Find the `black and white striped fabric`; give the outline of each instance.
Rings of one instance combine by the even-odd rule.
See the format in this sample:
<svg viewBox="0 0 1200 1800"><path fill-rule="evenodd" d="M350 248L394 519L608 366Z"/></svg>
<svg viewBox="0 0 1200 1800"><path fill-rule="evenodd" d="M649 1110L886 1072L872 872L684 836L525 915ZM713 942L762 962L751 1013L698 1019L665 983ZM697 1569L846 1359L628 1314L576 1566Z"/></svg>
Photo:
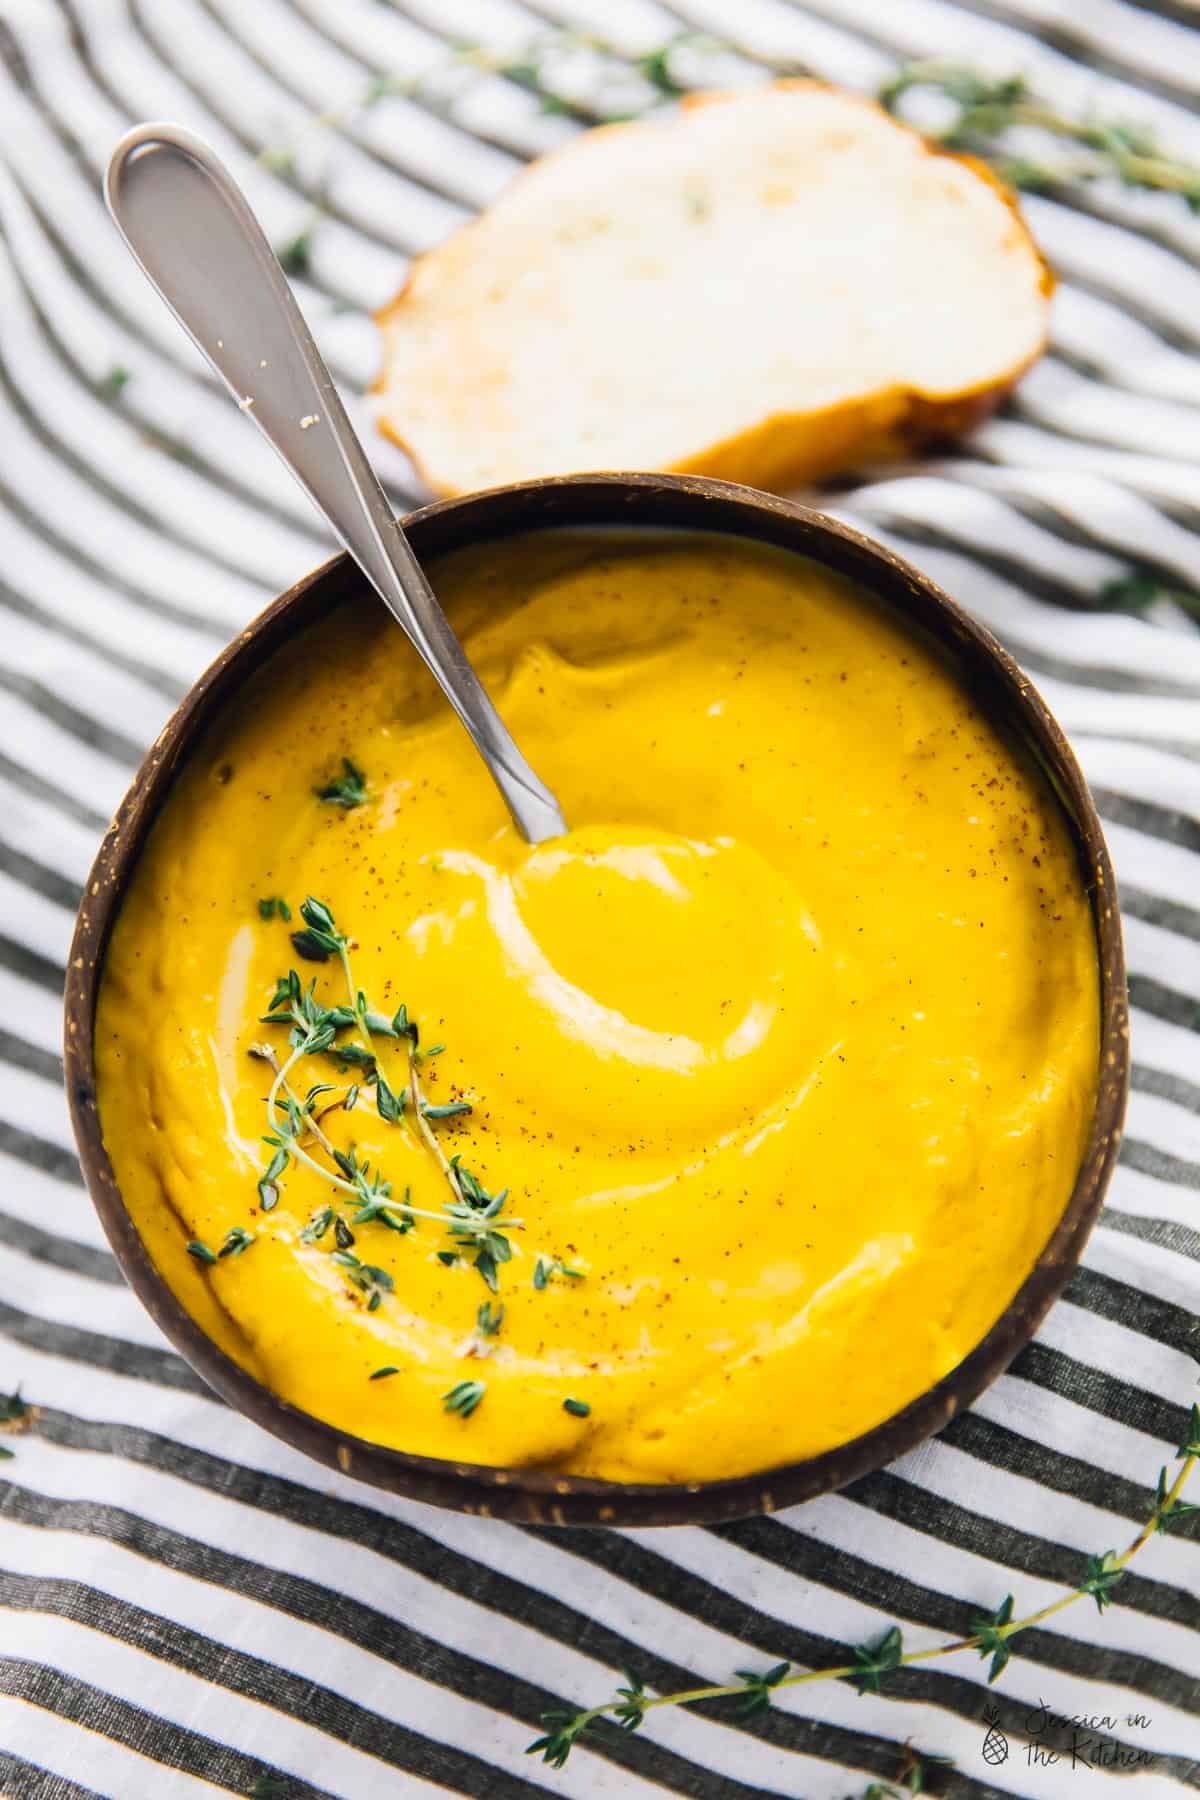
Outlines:
<svg viewBox="0 0 1200 1800"><path fill-rule="evenodd" d="M1026 1754L1040 1711L1105 1718L1138 1762L1138 1800L1200 1785L1200 1537L1182 1532L1149 1543L1103 1619L1082 1603L1028 1634L995 1690L974 1655L909 1670L880 1698L829 1683L789 1691L763 1719L661 1710L636 1737L605 1730L558 1774L522 1754L545 1707L602 1699L627 1664L660 1691L787 1659L818 1666L897 1620L912 1649L934 1644L1013 1592L1028 1610L1080 1579L1084 1556L1131 1540L1195 1397L1200 1230L1200 632L1169 602L1144 618L1086 610L1103 585L1137 566L1178 587L1200 587L1200 226L1181 201L1095 185L1082 198L1027 200L1027 216L1060 276L1051 350L1007 409L958 452L840 492L843 513L913 557L998 632L1032 674L1073 739L1101 805L1122 884L1132 976L1134 1081L1123 1161L1080 1273L1013 1370L936 1441L835 1498L718 1530L536 1532L427 1510L328 1475L222 1407L165 1344L119 1278L80 1182L60 1089L60 989L76 897L104 825L171 704L230 634L328 549L305 500L228 403L128 258L103 213L97 180L112 142L133 119L172 116L200 131L230 161L277 244L313 228L299 295L361 425L377 346L366 312L393 294L408 260L494 195L522 161L575 129L502 78L355 109L373 73L442 66L452 40L518 45L549 25L581 25L640 52L691 26L868 91L903 58L934 55L1029 75L1067 108L1146 122L1180 154L1200 162L1200 39L1188 0L806 0L250 0L2 0L0 26L0 1392L20 1384L37 1413L0 1468L0 1793L12 1800L194 1800L210 1795L572 1797L830 1800L901 1772L903 1742L955 1759L942 1791L970 1797L1116 1794L1119 1771L1071 1764L1064 1727L1041 1731L1058 1760ZM375 445L398 506L417 492L402 456ZM1010 1745L1006 1762L983 1759L985 1702Z"/></svg>

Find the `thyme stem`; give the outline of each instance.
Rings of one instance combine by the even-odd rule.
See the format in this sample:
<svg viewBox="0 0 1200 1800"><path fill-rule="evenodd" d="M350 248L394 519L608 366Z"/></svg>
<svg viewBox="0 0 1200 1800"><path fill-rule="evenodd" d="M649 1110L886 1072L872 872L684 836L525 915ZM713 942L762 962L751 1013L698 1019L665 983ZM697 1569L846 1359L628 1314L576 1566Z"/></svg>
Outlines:
<svg viewBox="0 0 1200 1800"><path fill-rule="evenodd" d="M315 980L304 990L295 969L278 980L263 1022L289 1025L292 1051L282 1066L269 1044L250 1045L251 1053L266 1061L274 1073L267 1099L268 1135L273 1154L258 1186L265 1211L272 1208L278 1196L276 1182L292 1157L338 1191L354 1196L359 1205L351 1223L380 1220L403 1234L418 1217L442 1225L454 1241L454 1250L443 1254L451 1263L469 1246L474 1266L495 1293L499 1266L514 1256L505 1229L522 1229L523 1221L505 1216L503 1229L497 1223L509 1190L492 1196L458 1158L448 1159L429 1123L429 1115L442 1117L471 1109L465 1102L427 1109L418 1071L418 1028L402 1004L390 1022L369 1010L365 993L357 987L350 957L350 938L340 930L328 906L310 894L299 908L304 929L290 934L293 946L306 960L324 962L337 955L346 982L350 1006L326 1007L315 998ZM304 1056L327 1054L367 1065L364 1085L373 1085L376 1111L389 1123L410 1125L403 1091L398 1098L387 1082L376 1039L404 1038L415 1136L436 1161L452 1195L439 1212L413 1205L407 1188L403 1204L392 1200L390 1183L352 1148L346 1153L339 1151L324 1132L315 1109L320 1096L334 1090L327 1084L317 1084L302 1103L288 1079L293 1066ZM325 1224L305 1241L313 1241L334 1221L343 1258L353 1239L344 1220L333 1221L331 1207L321 1209ZM323 1167L302 1143L309 1130L338 1172ZM361 1042L337 1044L338 1031L354 1026ZM383 1278L375 1271L371 1305L378 1305ZM287 1119L279 1113L280 1093L287 1097ZM358 1091L357 1082L347 1094L347 1106Z"/></svg>
<svg viewBox="0 0 1200 1800"><path fill-rule="evenodd" d="M314 115L289 142L261 150L258 163L295 179L295 152L302 138L314 130L347 128L386 95L400 95L438 112L446 103L436 92L436 79L457 69L469 78L500 76L539 98L545 111L564 114L585 125L645 116L686 93L729 84L728 57L759 66L774 77L806 73L803 68L700 32L680 30L646 53L633 56L602 35L566 28L532 33L523 44L503 49L479 45L460 46L411 73L377 73L348 105ZM995 167L1012 185L1035 191L1059 189L1109 175L1131 188L1180 195L1193 210L1200 211L1200 167L1162 151L1149 130L1115 121L1062 114L1019 75L996 77L966 65L936 59L901 64L876 95L886 109L898 113L902 99L917 89L939 94L958 109L949 126L920 130L931 143L970 152ZM1010 152L1006 135L1014 129L1034 130L1062 143L1078 145L1087 155L1039 160ZM595 61L594 80L586 92L562 81L558 69L563 53L589 53Z"/></svg>
<svg viewBox="0 0 1200 1800"><path fill-rule="evenodd" d="M291 1066L304 1054L303 1047L298 1047L285 1065L281 1066L271 1046L264 1043L256 1047L256 1052L274 1072L275 1080L267 1098L268 1116L273 1130L279 1129L274 1107L281 1088L300 1111L305 1112L302 1104L287 1079ZM322 1148L332 1157L334 1153L334 1147L321 1127L316 1115L308 1113L306 1117L308 1127Z"/></svg>
<svg viewBox="0 0 1200 1800"><path fill-rule="evenodd" d="M305 1053L304 1047L299 1044L281 1067L273 1054L270 1059L274 1072L274 1079L267 1098L268 1115L273 1128L277 1129L275 1111L279 1091L282 1087L291 1098L295 1097L287 1081L287 1077L292 1068Z"/></svg>
<svg viewBox="0 0 1200 1800"><path fill-rule="evenodd" d="M457 1202L462 1203L464 1198L456 1173L424 1114L424 1096L416 1067L416 1050L411 1036L406 1036L408 1085L417 1135L434 1157ZM343 938L339 946L339 953L349 992L351 1006L356 1016L367 1049L379 1060L377 1046L366 1015L365 995L356 987L349 956L348 942Z"/></svg>
<svg viewBox="0 0 1200 1800"><path fill-rule="evenodd" d="M1200 167L1162 152L1151 133L1140 127L1092 118L1072 118L1034 92L1020 75L993 78L965 65L936 61L905 64L879 91L878 99L887 110L899 114L902 98L917 89L939 94L957 109L949 126L922 134L949 149L968 151L994 164L1013 185L1038 192L1110 175L1133 189L1181 194L1193 210L1200 210ZM1092 154L1073 161L1041 161L1007 152L1006 137L1011 130L1024 128L1044 133L1049 137L1078 145Z"/></svg>
<svg viewBox="0 0 1200 1800"><path fill-rule="evenodd" d="M423 1091L417 1071L415 1047L410 1036L406 1038L409 1086L418 1131L431 1151L458 1202L463 1204L464 1196L457 1172L446 1156L438 1139L429 1124L424 1111L425 1104Z"/></svg>
<svg viewBox="0 0 1200 1800"><path fill-rule="evenodd" d="M268 1053L262 1057L277 1072L267 1099L268 1118L273 1130L282 1135L282 1123L277 1112L278 1094L281 1087L297 1106L301 1105L286 1079L289 1070L303 1052L298 1048L281 1067L273 1052L265 1045L259 1049ZM322 1166L292 1137L289 1146L290 1153L332 1186L361 1200L365 1196L359 1187ZM449 1223L446 1212L421 1208L406 1201L393 1209L399 1214L426 1219L444 1226ZM306 1123L331 1158L336 1156L335 1148L311 1115L306 1115ZM523 1228L524 1220L505 1217L506 1228Z"/></svg>
<svg viewBox="0 0 1200 1800"><path fill-rule="evenodd" d="M987 1656L1006 1640L1050 1618L1084 1598L1098 1595L1089 1580L1038 1610L921 1651L901 1652L899 1627L893 1627L875 1646L859 1646L855 1662L791 1674L786 1663L762 1675L744 1670L737 1681L700 1686L648 1698L636 1677L629 1677L630 1685L602 1704L575 1713L546 1714L547 1735L528 1747L531 1754L540 1751L547 1762L561 1768L578 1739L597 1721L610 1715L627 1730L637 1729L646 1713L661 1707L692 1705L702 1701L742 1697L747 1714L765 1709L775 1691L830 1680L856 1680L862 1691L879 1691L879 1675L894 1668L926 1662L966 1650L977 1650ZM1154 1510L1124 1551L1105 1555L1101 1563L1109 1585L1171 1516L1200 1457L1189 1447L1169 1488L1162 1479ZM1004 1664L993 1665L993 1677Z"/></svg>

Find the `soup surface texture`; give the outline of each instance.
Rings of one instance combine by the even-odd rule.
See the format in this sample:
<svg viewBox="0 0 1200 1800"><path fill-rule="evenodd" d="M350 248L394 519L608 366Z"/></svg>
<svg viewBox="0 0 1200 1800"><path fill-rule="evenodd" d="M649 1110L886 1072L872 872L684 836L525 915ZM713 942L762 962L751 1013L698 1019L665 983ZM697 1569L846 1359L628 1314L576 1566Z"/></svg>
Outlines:
<svg viewBox="0 0 1200 1800"><path fill-rule="evenodd" d="M799 558L727 537L547 533L455 553L433 579L518 741L561 799L571 834L532 850L517 836L479 759L399 632L367 595L292 642L227 711L183 771L153 831L112 936L98 1016L99 1104L106 1142L127 1204L159 1268L210 1336L279 1395L355 1435L428 1455L658 1482L732 1477L827 1449L877 1424L951 1370L991 1327L1037 1258L1072 1190L1093 1113L1099 986L1090 911L1059 806L1030 759L1001 736L935 654L865 596ZM289 1159L261 1189L274 1070L288 1070L271 1112ZM306 895L327 907L351 968L321 922L293 945ZM418 1121L405 1017L418 1026Z"/></svg>

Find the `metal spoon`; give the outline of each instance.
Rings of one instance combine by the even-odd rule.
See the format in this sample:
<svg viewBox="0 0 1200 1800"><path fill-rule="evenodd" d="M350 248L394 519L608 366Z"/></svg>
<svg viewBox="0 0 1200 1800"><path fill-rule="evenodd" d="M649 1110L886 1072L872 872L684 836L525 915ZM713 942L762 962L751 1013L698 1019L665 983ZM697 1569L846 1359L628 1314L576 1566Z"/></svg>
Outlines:
<svg viewBox="0 0 1200 1800"><path fill-rule="evenodd" d="M524 837L535 845L568 829L556 799L529 767L477 677L425 578L354 432L277 259L236 183L205 142L173 123L147 123L133 129L116 144L104 188L110 212L142 269L245 411L267 437L414 644L475 742Z"/></svg>

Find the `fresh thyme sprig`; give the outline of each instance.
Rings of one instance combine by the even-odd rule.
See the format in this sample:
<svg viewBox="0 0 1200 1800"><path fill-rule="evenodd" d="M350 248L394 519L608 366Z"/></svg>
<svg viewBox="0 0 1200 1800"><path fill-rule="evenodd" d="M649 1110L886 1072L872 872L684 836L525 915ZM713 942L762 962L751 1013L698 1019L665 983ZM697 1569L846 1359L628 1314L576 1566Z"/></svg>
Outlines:
<svg viewBox="0 0 1200 1800"><path fill-rule="evenodd" d="M600 35L567 29L538 32L517 48L498 50L478 44L460 44L419 71L375 72L349 106L316 114L290 143L266 147L257 158L264 167L292 176L300 139L311 132L344 128L390 94L441 110L473 80L499 76L537 96L543 111L567 115L582 124L611 123L645 116L689 93L726 87L749 72L776 78L810 73L800 64L770 58L705 33L682 30L646 52L631 56ZM930 96L953 111L948 123L930 128L910 118L930 142L978 156L1014 186L1030 191L1060 190L1108 176L1135 190L1178 194L1194 210L1200 210L1200 168L1162 150L1151 131L1133 124L1069 115L1041 97L1021 73L997 77L955 62L920 61L902 65L880 88L876 98L897 116L910 115L912 100ZM291 273L307 273L317 214L279 254ZM1013 133L1071 147L1069 156L1031 155Z"/></svg>
<svg viewBox="0 0 1200 1800"><path fill-rule="evenodd" d="M934 94L954 110L949 123L934 131L920 127L927 138L947 148L967 152L989 162L1011 185L1030 191L1047 191L1105 177L1114 178L1130 188L1179 194L1193 211L1200 211L1200 167L1163 153L1151 132L1139 126L1090 118L1071 118L1040 96L1020 73L995 79L965 65L929 60L904 66L879 89L878 99L888 110L903 117L905 100L916 93ZM1014 150L1009 134L1019 128L1075 145L1084 153L1066 160L1041 160Z"/></svg>
<svg viewBox="0 0 1200 1800"><path fill-rule="evenodd" d="M461 1199L447 1205L446 1215L452 1237L462 1245L474 1250L473 1264L493 1293L498 1290L498 1267L512 1258L512 1248L507 1236L492 1223L501 1215L508 1196L507 1188L495 1196L489 1193L457 1155L449 1163ZM514 1222L510 1219L505 1219L506 1226Z"/></svg>
<svg viewBox="0 0 1200 1800"><path fill-rule="evenodd" d="M498 1291L498 1270L514 1254L508 1231L522 1228L523 1221L505 1214L508 1189L492 1195L459 1156L447 1157L430 1123L470 1112L468 1100L432 1105L424 1098L418 1063L441 1052L442 1044L421 1052L419 1027L402 1004L391 1017L372 1009L354 977L348 938L324 902L309 895L299 909L303 927L290 935L298 955L315 962L340 960L351 1004L327 1006L317 999L315 976L305 987L294 968L278 980L261 1023L286 1026L290 1053L282 1064L270 1044L252 1043L250 1053L269 1064L274 1078L266 1099L268 1129L263 1138L273 1153L257 1184L261 1204L268 1212L278 1203L282 1176L293 1161L309 1168L338 1191L352 1195L358 1204L348 1223L330 1205L321 1209L300 1232L302 1242L319 1243L332 1226L337 1247L334 1258L375 1309L390 1285L350 1252L355 1240L349 1227L378 1222L404 1235L422 1218L445 1227L455 1248L441 1259L452 1262L467 1254L491 1291ZM364 1087L373 1092L376 1110L385 1123L411 1125L436 1162L451 1192L440 1212L415 1205L407 1187L402 1202L394 1199L390 1182L353 1148L340 1151L322 1128L322 1117L339 1107L350 1111ZM301 1099L292 1078L300 1060L320 1054L364 1071L339 1099L321 1106L329 1094L342 1095L331 1083L316 1083ZM404 1048L408 1080L404 1087L392 1088L380 1062L381 1040ZM333 1166L324 1166L308 1145L308 1138ZM353 1029L359 1041L341 1035Z"/></svg>
<svg viewBox="0 0 1200 1800"><path fill-rule="evenodd" d="M302 1102L289 1083L285 1066L281 1066L272 1047L264 1042L249 1045L249 1054L267 1063L275 1075L272 1097L282 1090L288 1103L286 1130L281 1125L278 1130L272 1117L272 1130L264 1139L273 1147L273 1154L257 1186L263 1211L273 1210L279 1199L279 1177L285 1172L296 1146L295 1140L307 1129L331 1159L335 1154L334 1147L324 1132L320 1122L325 1113L316 1111L316 1101L327 1092L338 1091L316 1083ZM264 1021L279 1022L277 1018L264 1014ZM348 1089L343 1106L350 1097Z"/></svg>
<svg viewBox="0 0 1200 1800"><path fill-rule="evenodd" d="M420 1034L417 1022L409 1018L406 1005L401 1004L391 1023L391 1033L403 1043L407 1059L408 1091L411 1095L416 1128L451 1189L456 1205L480 1209L492 1201L468 1170L462 1170L458 1157L448 1158L429 1123L430 1118L453 1116L446 1112L431 1108L425 1098L419 1072L419 1061L440 1054L444 1046L438 1045L423 1053L419 1046ZM456 1111L471 1110L468 1103L455 1103ZM507 1194L506 1189L500 1199L501 1206Z"/></svg>
<svg viewBox="0 0 1200 1800"><path fill-rule="evenodd" d="M349 1007L320 1008L313 996L315 982L303 993L294 970L278 982L265 1022L278 1023L290 1013L297 1023L289 1041L298 1044L297 1031L321 1034L330 1026L335 1036L344 1027L355 1024L363 1041L361 1045L338 1043L335 1055L344 1063L357 1063L369 1071L369 1082L377 1087L382 1079L385 1099L380 1116L396 1123L403 1112L402 1097L394 1095L380 1069L374 1038L404 1038L409 1046L410 1083L415 1066L416 1026L409 1021L406 1007L401 1005L392 1020L369 1008L365 994L356 985L349 956L350 939L340 931L329 908L321 901L309 895L299 908L305 928L291 934L292 945L305 960L323 962L336 955L341 962L351 1003ZM333 1048L332 1040L307 1047L306 1055ZM414 1089L414 1102L420 1111L419 1089Z"/></svg>
<svg viewBox="0 0 1200 1800"><path fill-rule="evenodd" d="M275 1070L275 1082L266 1100L272 1129L263 1139L276 1150L259 1185L260 1192L279 1156L297 1159L337 1189L353 1195L360 1203L350 1222L356 1224L379 1220L401 1233L411 1230L413 1219L422 1218L447 1226L456 1238L468 1238L480 1245L496 1234L487 1221L496 1217L508 1193L487 1197L490 1209L467 1207L449 1201L440 1212L412 1205L408 1188L402 1203L392 1201L390 1184L352 1149L343 1153L332 1144L311 1111L312 1096L327 1090L320 1086L310 1091L309 1099L301 1103L287 1081L288 1064L280 1065L269 1045L254 1044L249 1050ZM297 1140L308 1130L334 1162L339 1174L323 1167ZM331 1208L325 1208L316 1218L329 1214L317 1237L337 1219ZM286 1095L286 1116L278 1115L277 1095L282 1088ZM506 1217L505 1224L509 1229L521 1229L525 1221ZM511 1258L511 1245L500 1260Z"/></svg>
<svg viewBox="0 0 1200 1800"><path fill-rule="evenodd" d="M527 1747L557 1769L563 1766L577 1742L599 1721L609 1717L627 1731L636 1730L651 1710L727 1698L740 1701L739 1717L753 1717L769 1709L778 1690L829 1680L849 1681L861 1693L880 1693L885 1678L899 1668L972 1649L989 1662L988 1684L996 1680L1012 1657L1012 1639L1089 1596L1101 1611L1112 1602L1112 1592L1130 1563L1151 1537L1200 1512L1200 1506L1183 1500L1181 1495L1200 1457L1200 1409L1193 1405L1186 1434L1176 1454L1181 1466L1170 1481L1166 1467L1160 1472L1153 1512L1126 1549L1088 1557L1081 1581L1054 1601L1032 1613L1014 1619L1014 1598L1008 1595L992 1614L972 1621L970 1635L920 1651L904 1652L901 1626L892 1623L878 1638L852 1647L853 1660L830 1667L793 1673L791 1664L783 1661L764 1671L740 1670L735 1681L650 1697L638 1677L627 1672L627 1686L617 1688L613 1697L597 1706L575 1712L556 1710L541 1717L547 1731Z"/></svg>
<svg viewBox="0 0 1200 1800"><path fill-rule="evenodd" d="M694 92L729 85L731 60L765 69L774 76L803 74L803 66L795 62L769 61L706 32L682 29L645 52L631 56L600 34L568 29L553 29L536 34L515 50L498 53L480 45L460 45L455 56L459 68L479 75L501 76L537 97L543 112L569 116L584 124L625 122ZM430 90L429 72L415 91L417 98Z"/></svg>
<svg viewBox="0 0 1200 1800"><path fill-rule="evenodd" d="M262 167L285 177L295 176L297 153L303 140L322 131L345 129L385 98L396 97L439 106L447 82L457 93L477 79L499 76L536 95L544 112L567 114L586 122L619 122L705 85L705 64L725 64L731 55L777 74L804 72L798 63L767 62L749 50L737 49L708 34L683 29L642 55L630 56L599 35L576 30L554 28L536 33L518 47L501 50L470 42L459 43L418 70L376 71L369 76L358 96L347 104L312 115L288 141L265 146L256 159ZM296 236L279 247L277 254L287 273L305 274L309 268L316 214ZM560 78L567 58L589 58L588 91L567 91Z"/></svg>

